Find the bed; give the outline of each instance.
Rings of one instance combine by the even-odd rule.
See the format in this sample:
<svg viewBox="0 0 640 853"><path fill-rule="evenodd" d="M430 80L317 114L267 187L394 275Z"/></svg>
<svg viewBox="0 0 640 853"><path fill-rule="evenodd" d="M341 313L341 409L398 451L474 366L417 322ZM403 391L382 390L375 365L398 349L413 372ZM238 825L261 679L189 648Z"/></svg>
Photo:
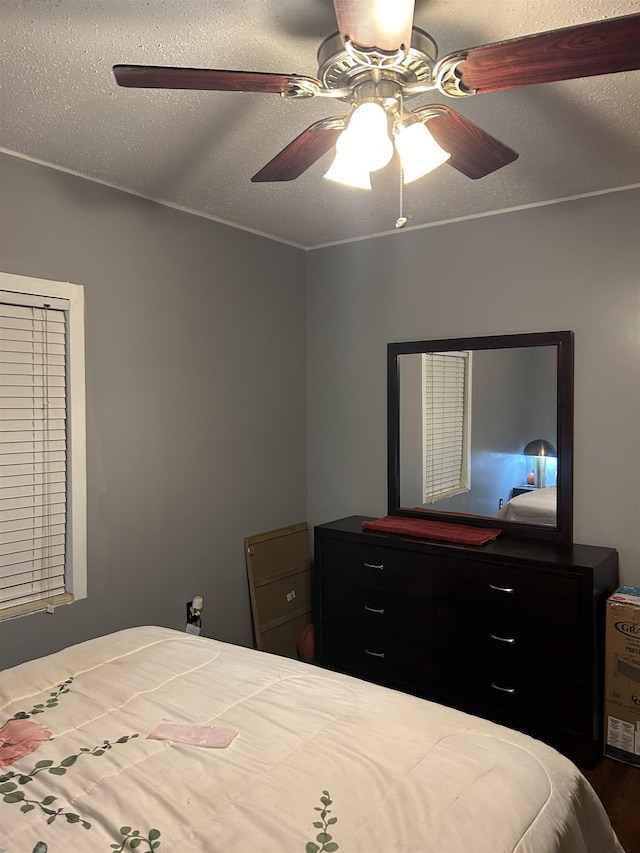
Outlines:
<svg viewBox="0 0 640 853"><path fill-rule="evenodd" d="M497 517L505 520L556 526L557 487L548 487L525 492L512 498L496 513Z"/></svg>
<svg viewBox="0 0 640 853"><path fill-rule="evenodd" d="M95 639L0 673L0 852L5 853L67 853L71 851L156 851L160 853L350 853L354 850L381 853L499 853L506 850L522 853L623 853L605 812L592 788L574 765L551 748L527 736L437 704L300 662L163 628L142 626ZM164 720L179 724L214 726L237 733L226 748L213 748L147 737Z"/></svg>

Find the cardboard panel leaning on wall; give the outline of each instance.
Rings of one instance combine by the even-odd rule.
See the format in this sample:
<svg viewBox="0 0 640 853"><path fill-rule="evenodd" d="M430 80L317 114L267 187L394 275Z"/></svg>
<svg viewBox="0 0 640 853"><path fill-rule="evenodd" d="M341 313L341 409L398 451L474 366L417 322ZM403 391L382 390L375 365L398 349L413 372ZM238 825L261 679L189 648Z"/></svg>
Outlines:
<svg viewBox="0 0 640 853"><path fill-rule="evenodd" d="M299 634L311 621L311 550L309 533L306 521L294 525L245 537L244 542L256 648L268 652L294 658L298 656L297 647Z"/></svg>

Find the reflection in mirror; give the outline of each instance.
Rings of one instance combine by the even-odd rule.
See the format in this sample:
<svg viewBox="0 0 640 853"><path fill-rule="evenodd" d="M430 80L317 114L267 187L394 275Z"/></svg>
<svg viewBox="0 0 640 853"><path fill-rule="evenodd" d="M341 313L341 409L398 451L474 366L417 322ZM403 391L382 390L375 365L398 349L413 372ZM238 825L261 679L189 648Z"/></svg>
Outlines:
<svg viewBox="0 0 640 853"><path fill-rule="evenodd" d="M389 510L390 514L412 514L457 521L499 526L525 533L545 531L553 538L570 542L571 510L572 364L571 333L565 332L389 345Z"/></svg>
<svg viewBox="0 0 640 853"><path fill-rule="evenodd" d="M441 511L472 513L477 515L494 516L511 497L513 489L532 490L538 487L526 483L534 464L524 452L528 439L542 434L552 444L557 441L557 387L555 347L520 348L430 354L422 353L399 356L401 410L400 417L401 503L405 506L434 506ZM542 523L555 523L555 492L553 488L551 499L553 504ZM546 471L546 486L555 487L555 465Z"/></svg>

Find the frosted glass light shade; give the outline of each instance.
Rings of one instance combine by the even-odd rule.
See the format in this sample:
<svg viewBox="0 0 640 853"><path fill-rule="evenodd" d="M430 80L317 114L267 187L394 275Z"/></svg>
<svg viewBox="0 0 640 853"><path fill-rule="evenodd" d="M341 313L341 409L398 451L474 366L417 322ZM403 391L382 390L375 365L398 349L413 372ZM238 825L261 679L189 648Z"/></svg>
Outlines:
<svg viewBox="0 0 640 853"><path fill-rule="evenodd" d="M347 185L363 189L371 189L370 175L368 166L362 157L358 156L360 144L357 134L350 134L350 127L341 133L336 142L336 155L329 169L324 177L330 180Z"/></svg>
<svg viewBox="0 0 640 853"><path fill-rule="evenodd" d="M393 145L388 134L387 116L382 106L374 102L365 102L354 110L347 128L339 136L336 145L336 156L330 168L324 177L348 185L371 190L370 172L379 170L389 163L393 155Z"/></svg>
<svg viewBox="0 0 640 853"><path fill-rule="evenodd" d="M373 43L380 47L378 43L381 39L386 39L393 47L389 49L399 48L402 43L408 48L411 40L411 30L413 22L415 0L376 0L373 12L373 18L377 39Z"/></svg>
<svg viewBox="0 0 640 853"><path fill-rule="evenodd" d="M414 0L342 0L334 2L339 32L344 33L361 46L373 46L388 51L395 51L403 44L409 49L414 13Z"/></svg>
<svg viewBox="0 0 640 853"><path fill-rule="evenodd" d="M405 184L411 183L441 165L449 159L451 154L442 149L424 124L420 122L415 122L406 126L400 126L395 139L395 145L402 164Z"/></svg>
<svg viewBox="0 0 640 853"><path fill-rule="evenodd" d="M330 167L324 176L326 179L358 188L372 190L369 171L356 161L354 162L350 156L342 154L338 150Z"/></svg>
<svg viewBox="0 0 640 853"><path fill-rule="evenodd" d="M356 108L351 117L348 128L342 135L347 135L354 158L364 161L369 171L377 171L389 163L393 155L393 145L389 137L388 130L387 116L382 106L374 102L365 102Z"/></svg>

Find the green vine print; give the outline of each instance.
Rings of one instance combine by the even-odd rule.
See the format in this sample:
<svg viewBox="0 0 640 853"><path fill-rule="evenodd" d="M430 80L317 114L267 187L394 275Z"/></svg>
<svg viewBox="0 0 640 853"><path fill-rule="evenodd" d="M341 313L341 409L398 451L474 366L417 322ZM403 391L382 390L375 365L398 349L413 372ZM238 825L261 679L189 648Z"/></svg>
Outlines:
<svg viewBox="0 0 640 853"><path fill-rule="evenodd" d="M29 799L19 787L28 785L34 777L43 772L58 776L65 775L68 769L73 766L80 757L90 755L98 757L103 755L117 744L124 744L140 735L135 734L125 735L112 742L105 740L99 745L92 748L82 747L78 753L68 756L57 764L48 759L37 761L30 773L8 771L0 775L0 796L3 802L10 804L20 804L20 812L27 813L38 807L47 817L47 824L51 824L60 816L64 817L68 823L80 825L87 830L91 828L91 824L75 813L53 805L57 799L54 795L45 796L41 800ZM121 853L128 846L131 851L145 844L144 850L152 853L160 847L160 831L152 827L146 836L128 826L124 826L119 829L123 839L120 843L111 844L111 849ZM36 704L28 711L19 711L9 720L26 720L51 708L57 706L60 696L69 692L74 677L70 677L51 692L46 702ZM48 845L43 841L38 841L33 849L32 853L47 853Z"/></svg>
<svg viewBox="0 0 640 853"><path fill-rule="evenodd" d="M115 744L123 744L132 739L138 737L138 733L121 737L112 743L105 739L102 744L91 749L84 747L76 754L71 755L65 758L56 766L52 760L42 760L37 762L30 773L17 773L11 770L0 776L0 794L5 803L14 804L20 803L20 809L24 814L38 807L47 817L47 824L53 823L59 816L63 816L69 823L78 823L88 830L91 824L74 812L66 811L61 807L52 807L57 798L50 795L45 797L41 800L29 799L18 786L25 786L31 782L35 776L42 772L46 772L58 776L66 774L68 768L74 765L80 756L86 755L101 756L108 750L112 749Z"/></svg>
<svg viewBox="0 0 640 853"><path fill-rule="evenodd" d="M320 800L323 805L322 807L315 807L316 811L320 812L321 821L314 821L313 826L321 831L316 836L316 843L312 841L307 842L305 849L306 853L333 853L339 849L339 845L333 839L331 834L327 831L329 826L333 825L339 820L335 817L327 817L332 812L328 807L333 804L328 791L323 790Z"/></svg>
<svg viewBox="0 0 640 853"><path fill-rule="evenodd" d="M110 845L113 850L120 852L124 850L128 842L130 849L136 849L143 843L147 845L143 850L154 851L160 846L161 842L158 840L161 834L159 830L154 828L150 829L147 836L143 836L139 830L133 830L128 826L124 826L120 828L120 834L125 837L121 844L114 843Z"/></svg>
<svg viewBox="0 0 640 853"><path fill-rule="evenodd" d="M27 719L34 715L42 713L47 709L58 705L58 700L61 695L69 692L69 688L73 681L73 677L69 677L66 681L58 685L58 689L50 693L49 699L44 703L35 704L31 710L27 712L23 711L19 711L10 719L13 720Z"/></svg>
<svg viewBox="0 0 640 853"><path fill-rule="evenodd" d="M48 815L47 824L53 823L55 819L61 815L66 818L68 823L79 823L86 829L90 828L91 824L83 819L77 814L69 811L65 811L62 807L56 808L49 808L57 798L53 796L47 796L40 800L29 800L22 791L15 790L17 786L12 783L4 783L0 788L0 793L3 793L3 801L9 803L21 803L21 811L25 813L30 811L39 806L43 813ZM5 789L10 789L8 793L4 793Z"/></svg>

